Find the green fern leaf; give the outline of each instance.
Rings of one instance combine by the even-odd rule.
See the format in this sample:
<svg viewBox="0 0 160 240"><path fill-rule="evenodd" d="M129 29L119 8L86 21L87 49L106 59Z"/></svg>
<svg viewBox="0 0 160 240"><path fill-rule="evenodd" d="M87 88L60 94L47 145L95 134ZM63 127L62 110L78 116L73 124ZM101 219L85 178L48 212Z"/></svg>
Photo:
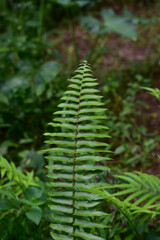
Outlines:
<svg viewBox="0 0 160 240"><path fill-rule="evenodd" d="M147 174L139 172L131 173L128 172L123 175L118 175L117 177L121 182L118 184L112 185L106 184L106 186L103 185L102 188L111 189L118 189L114 194L110 194L109 192L105 191L101 192L97 190L96 193L106 196L107 200L117 206L118 208L127 219L132 227L134 228L135 232L141 227L144 222L147 224L147 220L153 220L157 214L160 215L160 179L152 175ZM117 197L122 196L125 200L121 200ZM135 225L135 220L139 221L136 227Z"/></svg>
<svg viewBox="0 0 160 240"><path fill-rule="evenodd" d="M98 228L105 228L106 226L97 222L96 219L100 217L105 217L106 213L96 210L95 208L103 198L101 195L89 192L89 190L103 185L95 182L95 177L103 171L108 171L110 167L106 166L106 161L111 159L107 156L110 152L108 149L108 144L101 140L109 137L106 131L108 128L100 124L100 120L106 119L106 109L101 107L103 104L101 101L101 96L97 95L100 91L94 88L98 84L92 74L90 67L85 60L76 71L76 75L68 81L71 83L61 100L61 103L57 106L62 109L54 113L60 116L53 118L53 122L49 123L53 128L54 132L44 134L50 138L45 143L55 146L45 150L50 153L46 158L48 159L50 164L46 167L52 171L47 175L51 179L50 184L51 187L50 196L51 201L50 208L53 212L52 217L55 223L51 224L52 231L51 234L54 240L84 239L93 240L100 240L104 239L98 236Z"/></svg>

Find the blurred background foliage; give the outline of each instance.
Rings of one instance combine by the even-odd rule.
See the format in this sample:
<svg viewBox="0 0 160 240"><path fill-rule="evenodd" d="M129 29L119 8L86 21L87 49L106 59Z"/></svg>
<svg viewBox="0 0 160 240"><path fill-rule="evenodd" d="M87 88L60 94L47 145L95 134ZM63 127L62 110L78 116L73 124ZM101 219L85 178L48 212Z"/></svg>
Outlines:
<svg viewBox="0 0 160 240"><path fill-rule="evenodd" d="M47 199L45 191L46 187L46 173L44 169L45 161L41 151L44 147L44 140L43 133L49 128L47 124L52 118L52 114L56 109L59 100L67 86L67 79L72 76L73 71L82 60L86 59L92 64L94 72L100 83L100 88L106 105L108 109L108 120L107 124L110 128L110 134L112 138L110 142L112 151L114 151L112 169L118 173L124 169L128 171L133 170L142 170L158 176L160 168L160 163L158 158L160 137L160 113L157 100L143 88L160 87L159 71L160 36L159 32L160 24L160 19L159 15L160 5L159 1L149 0L120 0L116 1L108 0L24 0L1 0L0 5L0 123L0 153L13 163L12 168L12 174L18 168L22 174L33 173L33 180L34 184L22 186L16 190L14 186L15 179L2 171L2 183L6 183L0 190L0 229L1 239L23 240L50 239L48 232L49 221L46 206ZM116 225L110 232L110 239L123 239L124 230L122 225ZM158 239L155 231L148 233L148 237L142 239ZM13 185L7 184L7 179L12 180ZM28 182L29 175L23 179ZM5 170L7 166L5 161Z"/></svg>

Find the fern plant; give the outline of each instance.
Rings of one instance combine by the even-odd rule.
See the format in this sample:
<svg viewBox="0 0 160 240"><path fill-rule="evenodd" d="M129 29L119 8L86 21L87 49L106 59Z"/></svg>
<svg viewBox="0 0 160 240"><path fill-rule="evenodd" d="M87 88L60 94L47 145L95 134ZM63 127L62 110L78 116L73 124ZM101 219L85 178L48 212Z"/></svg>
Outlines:
<svg viewBox="0 0 160 240"><path fill-rule="evenodd" d="M119 190L118 192L113 195L116 196L126 196L124 202L128 203L132 203L132 207L137 207L141 208L136 213L140 213L144 212L149 213L149 215L147 218L147 214L141 221L141 223L150 217L150 212L154 214L151 215L155 216L156 214L160 214L160 179L152 175L147 174L145 173L137 172L135 173L124 173L124 175L119 175L118 177L122 182L113 186L114 188L118 188Z"/></svg>
<svg viewBox="0 0 160 240"><path fill-rule="evenodd" d="M106 184L104 188L91 190L92 193L100 194L100 195L104 196L107 202L114 204L118 210L121 214L127 221L132 230L131 237L135 238L135 236L139 236L139 231L143 224L148 225L160 215L160 179L152 175L144 173L138 172L130 173L128 172L117 176L117 180L120 182L116 184Z"/></svg>
<svg viewBox="0 0 160 240"><path fill-rule="evenodd" d="M53 223L51 225L51 234L54 240L76 240L80 239L91 240L100 240L104 238L98 236L98 229L107 227L100 223L100 219L107 215L107 214L101 211L95 210L103 197L98 194L91 193L88 191L98 186L102 185L102 183L98 183L96 176L109 169L106 165L106 160L110 160L107 155L109 153L108 146L104 139L109 137L107 133L107 127L100 124L101 120L105 121L106 117L105 110L101 101L102 96L98 95L99 90L93 88L98 85L98 84L92 74L92 70L85 60L76 71L76 75L69 80L70 83L69 88L61 99L62 102L57 106L62 109L54 113L56 117L48 124L54 127L54 132L44 134L50 138L45 142L52 146L46 150L50 153L47 157L49 164L47 167L50 171L49 176L52 189L50 193L51 199L50 208L52 212Z"/></svg>
<svg viewBox="0 0 160 240"><path fill-rule="evenodd" d="M132 173L130 173L128 172L123 175L119 175L116 177L122 181L120 184L116 184L112 187L116 188L120 188L122 190L117 193L113 194L116 196L131 194L128 198L125 199L125 201L131 201L136 198L139 198L138 203L136 200L136 204L137 206L140 205L143 201L143 203L152 197L152 201L150 201L150 205L148 202L146 206L148 208L153 208L152 205L155 201L159 200L160 196L160 179L152 175L146 174L147 173L143 173L136 171L138 172ZM154 195L154 199L153 197Z"/></svg>
<svg viewBox="0 0 160 240"><path fill-rule="evenodd" d="M143 89L148 90L150 93L152 95L158 99L159 102L160 100L160 89L156 88L143 87Z"/></svg>

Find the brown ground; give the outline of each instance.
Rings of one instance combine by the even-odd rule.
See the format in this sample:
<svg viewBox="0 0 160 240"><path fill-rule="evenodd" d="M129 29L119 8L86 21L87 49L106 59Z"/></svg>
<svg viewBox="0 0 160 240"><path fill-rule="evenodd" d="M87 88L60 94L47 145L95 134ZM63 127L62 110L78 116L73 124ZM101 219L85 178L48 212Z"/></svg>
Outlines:
<svg viewBox="0 0 160 240"><path fill-rule="evenodd" d="M141 108L142 114L141 121L142 119L143 123L150 132L158 132L156 133L160 134L160 103L154 96L150 95L147 91L143 90L136 98L144 102L144 106L145 107ZM152 152L152 167L145 170L147 173L160 177L160 142L159 145L159 149L157 148L158 149L154 152ZM156 86L154 87L160 88L160 77L157 81ZM141 169L137 169L140 170L141 172ZM158 157L159 155L159 159Z"/></svg>
<svg viewBox="0 0 160 240"><path fill-rule="evenodd" d="M94 51L101 46L106 48L106 51L102 52L102 54L98 57L100 61L101 65L104 69L119 69L126 68L132 63L140 62L150 58L154 53L154 44L147 41L143 44L147 44L145 46L140 43L138 39L136 42L121 37L117 34L112 34L108 39L107 35L100 39ZM85 59L89 51L94 45L94 37L87 32L83 27L77 26L75 32L76 41L78 48L79 57L81 60ZM71 56L75 58L73 39L70 29L63 31L63 39L57 46L58 50L59 48L60 53L64 58L67 61Z"/></svg>
<svg viewBox="0 0 160 240"><path fill-rule="evenodd" d="M127 68L131 64L139 62L143 62L145 59L150 58L153 53L154 48L153 44L148 43L147 45L143 46L138 42L140 41L135 42L121 37L116 34L112 34L108 40L106 35L106 41L105 46L107 50L105 54L101 57L101 61L100 65L101 65L103 69L107 70L108 69L114 69ZM145 102L144 108L142 110L142 117L147 127L153 131L158 131L160 134L160 107L158 107L159 104L155 97L151 96L148 92L144 90L137 98ZM85 57L92 46L94 41L90 36L87 31L80 27L77 27L75 33L78 49L80 59L85 59ZM74 52L72 35L70 30L66 30L63 36L63 42L57 45L61 54L65 56L66 62L72 54L74 57ZM160 88L160 78L158 78L156 87ZM65 48L67 44L68 48Z"/></svg>
<svg viewBox="0 0 160 240"><path fill-rule="evenodd" d="M155 132L155 131L159 133L160 135L160 104L158 100L153 96L148 93L148 92L144 90L137 96L137 99L142 100L145 104L143 108L141 109L142 111L142 117L145 124L148 130L149 129ZM158 85L160 85L160 78L157 84ZM156 87L158 87L157 85Z"/></svg>

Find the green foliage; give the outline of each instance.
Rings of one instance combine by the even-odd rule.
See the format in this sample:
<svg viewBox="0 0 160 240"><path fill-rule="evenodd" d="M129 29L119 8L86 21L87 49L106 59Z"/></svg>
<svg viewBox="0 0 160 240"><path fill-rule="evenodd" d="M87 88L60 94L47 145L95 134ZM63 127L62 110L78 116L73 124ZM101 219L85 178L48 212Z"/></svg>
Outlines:
<svg viewBox="0 0 160 240"><path fill-rule="evenodd" d="M0 187L0 235L1 239L15 240L16 239L20 240L21 239L28 240L30 236L30 230L32 233L32 239L37 239L37 237L41 237L38 239L42 239L49 235L44 232L47 231L47 227L45 227L46 221L50 221L47 215L47 188L43 182L37 177L33 176L33 171L29 172L23 173L21 169L17 169L12 161L10 164L6 159L0 156L0 172L1 174ZM37 224L40 228L37 232Z"/></svg>
<svg viewBox="0 0 160 240"><path fill-rule="evenodd" d="M110 169L106 166L105 160L110 160L106 154L109 152L108 148L108 144L99 140L110 137L105 131L109 128L99 124L99 120L107 118L104 113L105 109L102 107L101 96L97 95L99 90L92 88L98 84L92 74L91 69L85 60L84 62L76 71L76 75L69 80L70 84L68 89L62 98L62 102L57 106L63 110L56 111L54 115L58 115L50 125L57 129L54 133L46 133L45 135L51 138L45 142L48 144L52 144L54 146L47 150L50 154L47 158L49 161L47 168L53 172L48 175L51 179L51 183L50 184L53 190L50 192L51 198L51 203L50 208L53 212L52 216L55 223L51 224L51 228L55 231L50 233L54 239L67 239L79 237L83 239L105 239L97 236L97 228L103 228L104 226L96 221L97 217L101 218L107 214L103 212L95 210L95 206L99 205L101 197L97 195L86 192L86 189L91 189L104 183L96 183L94 180L96 175L100 175L101 171L106 171ZM93 217L96 219L93 221ZM56 180L61 179L61 181Z"/></svg>
<svg viewBox="0 0 160 240"><path fill-rule="evenodd" d="M144 87L146 88L142 88L149 91L151 95L155 96L158 100L159 102L160 100L160 89L156 88L155 89L151 88L150 88Z"/></svg>
<svg viewBox="0 0 160 240"><path fill-rule="evenodd" d="M85 190L80 186L82 191L92 194L96 194L90 186L95 185L99 195L108 201L101 201L91 208L86 207L86 213L91 209L108 214L104 216L88 217L82 216L91 227L85 228L85 232L105 239L118 240L140 239L147 240L158 240L160 235L159 214L153 220L147 217L153 217L158 209L158 202L152 203L153 209L145 210L143 206L147 204L148 199L135 207L131 204L141 199L141 195L129 202L125 201L132 193L117 196L116 193L126 188L114 188L113 185L124 184L123 180L113 178L112 173L128 176L126 172L133 172L138 169L144 172L150 172L157 175L159 167L159 138L158 108L147 103L147 92L142 91L143 86L159 99L159 89L151 90L152 86L158 87L159 65L159 36L158 32L160 20L158 13L159 5L157 1L145 0L141 1L133 0L125 1L119 0L115 2L110 0L85 0L81 1L67 0L43 0L37 1L23 0L15 1L0 1L0 107L0 153L5 157L0 157L0 240L32 240L43 239L50 240L49 223L58 224L57 220L50 217L50 211L55 215L55 210L48 210L48 202L47 198L48 186L46 185L47 173L52 174L53 169L43 169L46 163L42 151L44 138L41 134L47 130L47 122L51 121L52 112L58 111L57 104L67 85L64 79L71 78L73 70L81 58L87 58L94 66L95 73L100 79L98 87L104 95L104 104L108 106L107 119L101 119L104 125L109 126L108 133L113 139L98 138L94 139L79 140L78 151L94 148L95 152L86 152L97 160L103 160L107 153L103 152L96 158L100 150L108 150L107 141L114 152L114 164L107 163L112 171L103 171L97 170L93 167L91 172L94 176L90 180L86 178ZM66 149L65 157L70 156L72 147L70 141L66 142L66 138L72 141L70 124L75 125L74 120L77 115L72 115L73 122L67 122L67 115L62 117L57 115L58 121L51 124L48 128L55 136L51 137L46 146L55 139L51 147L58 146L57 158L62 155L61 149L64 145ZM66 94L62 100L62 109L68 113L68 103L73 104L71 110L76 111L77 96ZM95 120L92 112L88 114L92 116L87 120L88 113L84 113L86 117L81 125L92 123L98 127L100 118ZM62 170L53 170L61 178L54 179L57 184L62 182L61 171L71 174L65 167L65 162ZM81 165L91 168L91 160L82 158ZM83 132L92 131L96 134L103 134L103 129L96 130L92 129L79 130ZM65 122L62 134L68 134L68 137L62 137L55 135L61 132L60 125ZM106 163L99 161L96 167L102 168L106 167ZM49 165L55 163L59 164L54 160L49 160ZM99 189L106 182L105 186L106 190ZM99 100L95 98L95 109ZM54 187L53 192L58 189L62 187ZM138 40L134 42L130 41L136 38ZM106 188L112 183L112 188ZM84 233L82 225L80 230ZM84 155L80 151L78 155ZM67 183L71 183L68 178ZM87 145L89 141L91 146Z"/></svg>
<svg viewBox="0 0 160 240"><path fill-rule="evenodd" d="M82 0L84 1L76 0L77 1L69 0L52 0L53 3L57 3L65 7L72 7L74 6L83 7L89 4L94 4L98 2L99 0L98 1L96 0L95 3L91 3L93 2L89 0Z"/></svg>
<svg viewBox="0 0 160 240"><path fill-rule="evenodd" d="M123 72L121 77L119 76L120 81L117 81L115 74L113 76L107 77L107 83L104 83L103 89L106 100L105 100L109 109L108 118L109 133L112 137L111 145L114 152L114 158L120 163L116 170L116 172L120 170L122 166L125 167L142 165L143 168L149 166L151 161L153 151L157 151L159 147L158 145L159 139L157 135L153 133L151 133L150 129L147 129L144 123L147 121L147 115L142 114L143 109L147 109L148 107L144 102L137 97L140 94L142 86L150 86L152 81L151 79L141 76L143 75L138 74L134 77L130 76L127 80L127 73ZM126 78L126 82L122 80Z"/></svg>
<svg viewBox="0 0 160 240"><path fill-rule="evenodd" d="M147 210L152 210L154 209L155 214L159 214L160 205L159 201L160 197L160 191L159 187L160 181L157 177L145 173L137 172L135 173L125 173L122 175L117 176L122 182L123 183L113 185L113 188L120 188L121 191L119 191L113 195L116 196L125 196L129 195L126 199L125 197L125 202L132 203L130 202L134 201L133 206L139 206L144 213L146 209Z"/></svg>
<svg viewBox="0 0 160 240"><path fill-rule="evenodd" d="M137 38L137 31L135 25L138 23L135 21L133 21L134 17L130 12L126 11L124 11L122 15L119 15L115 13L113 9L109 8L108 9L104 9L100 12L100 16L98 16L104 20L102 21L101 21L93 16L80 16L80 21L84 27L85 27L92 33L91 37L96 36L93 44L87 55L87 59L91 62L93 63L97 61L106 51L107 50L105 45L111 34L115 33L120 35L121 36L135 41Z"/></svg>
<svg viewBox="0 0 160 240"><path fill-rule="evenodd" d="M125 16L118 16L114 13L112 9L108 9L110 10L103 10L101 14L104 19L104 24L108 29L110 31L115 32L125 37L127 37L133 40L136 40L137 38L137 34L136 29L133 23L132 24L132 20L129 16L123 15Z"/></svg>
<svg viewBox="0 0 160 240"><path fill-rule="evenodd" d="M137 172L135 173L125 173L121 175L116 176L118 181L114 184L106 184L104 188L108 190L91 189L90 192L93 193L98 194L103 196L109 204L113 204L116 208L116 209L121 215L119 220L115 219L116 222L120 221L120 219L124 219L125 222L129 224L130 230L128 234L129 239L135 239L137 236L139 240L145 236L145 231L147 231L148 226L155 221L158 225L160 218L159 219L160 209L160 203L159 205L160 193L159 188L160 180L156 177L145 173ZM124 239L128 239L127 237Z"/></svg>
<svg viewBox="0 0 160 240"><path fill-rule="evenodd" d="M26 175L24 174L23 173L20 169L18 170L13 162L9 163L6 159L1 156L0 157L0 171L2 179L5 176L5 174L10 182L12 181L21 186L21 188L26 187L33 186L37 186L36 181L33 180L33 171L31 172L27 172Z"/></svg>
<svg viewBox="0 0 160 240"><path fill-rule="evenodd" d="M81 22L93 33L99 34L110 33L114 32L130 39L135 40L137 39L137 33L136 29L132 20L132 16L126 12L121 16L117 15L112 9L104 9L106 10L102 10L101 15L103 19L103 22L102 22L95 18L90 16L87 16L81 17Z"/></svg>
<svg viewBox="0 0 160 240"><path fill-rule="evenodd" d="M60 86L59 84L52 85L53 80L60 71L61 64L55 59L55 55L58 54L57 50L49 44L45 37L39 36L39 15L38 6L35 1L19 1L13 4L11 2L5 1L1 6L0 16L1 18L0 28L2 33L0 37L0 74L1 78L0 89L0 106L1 110L0 115L0 126L1 130L0 137L1 138L0 149L1 154L5 155L9 160L16 159L19 166L24 151L36 150L42 143L39 128L44 129L46 125L44 120L44 116L47 116L48 112L52 112L56 105L53 103L48 106L48 102L50 98L59 92ZM37 116L39 116L39 120L36 125L31 130L31 122L36 122ZM48 7L45 11L46 15L49 10Z"/></svg>

